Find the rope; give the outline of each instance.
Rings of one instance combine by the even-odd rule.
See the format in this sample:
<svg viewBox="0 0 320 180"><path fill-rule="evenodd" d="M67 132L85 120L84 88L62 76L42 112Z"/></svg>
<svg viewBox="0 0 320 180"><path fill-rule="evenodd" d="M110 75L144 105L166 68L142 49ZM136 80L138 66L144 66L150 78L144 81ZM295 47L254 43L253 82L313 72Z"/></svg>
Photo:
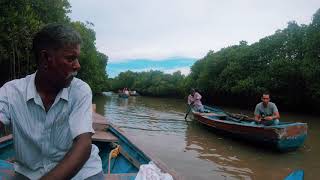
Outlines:
<svg viewBox="0 0 320 180"><path fill-rule="evenodd" d="M109 154L108 165L108 175L110 175L111 159L114 158L115 158L119 155L120 151L120 145L118 145L112 150L111 151Z"/></svg>

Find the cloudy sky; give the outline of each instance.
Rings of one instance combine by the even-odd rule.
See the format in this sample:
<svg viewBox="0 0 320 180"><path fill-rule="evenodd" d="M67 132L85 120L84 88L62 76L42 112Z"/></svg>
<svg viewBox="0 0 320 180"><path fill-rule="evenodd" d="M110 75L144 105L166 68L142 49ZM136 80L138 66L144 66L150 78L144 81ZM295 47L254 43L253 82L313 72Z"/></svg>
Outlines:
<svg viewBox="0 0 320 180"><path fill-rule="evenodd" d="M224 47L235 44L242 40L246 40L249 44L257 41L265 36L273 34L276 30L285 28L288 22L294 20L299 24L306 24L310 23L312 16L320 6L320 0L206 0L70 0L72 12L69 16L72 20L89 21L95 24L93 28L96 32L96 43L98 50L109 56L109 62L116 62L124 60L141 58L156 59L161 59L171 57L184 57L201 58L210 50L216 51Z"/></svg>

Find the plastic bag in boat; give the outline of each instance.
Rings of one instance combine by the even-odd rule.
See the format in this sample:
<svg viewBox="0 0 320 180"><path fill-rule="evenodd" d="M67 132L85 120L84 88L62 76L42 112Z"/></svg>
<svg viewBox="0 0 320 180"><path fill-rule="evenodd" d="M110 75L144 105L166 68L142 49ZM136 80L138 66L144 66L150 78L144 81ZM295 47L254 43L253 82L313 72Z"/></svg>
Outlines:
<svg viewBox="0 0 320 180"><path fill-rule="evenodd" d="M172 176L170 174L166 173L162 173L160 169L152 162L152 161L147 164L141 165L138 173L135 179L136 180L173 180Z"/></svg>

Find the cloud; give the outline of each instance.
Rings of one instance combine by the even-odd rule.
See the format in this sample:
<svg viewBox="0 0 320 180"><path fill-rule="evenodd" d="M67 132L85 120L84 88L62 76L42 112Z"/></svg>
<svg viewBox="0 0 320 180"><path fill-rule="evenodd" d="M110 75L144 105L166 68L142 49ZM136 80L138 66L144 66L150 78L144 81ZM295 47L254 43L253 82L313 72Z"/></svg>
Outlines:
<svg viewBox="0 0 320 180"><path fill-rule="evenodd" d="M187 58L181 57L171 57L173 58L168 58L155 61L151 59L138 59L126 61L116 62L111 62L107 67L107 71L108 75L112 78L116 76L121 72L127 71L129 70L134 72L138 72L154 70L159 70L170 74L179 70L180 70L182 74L186 75L190 72L190 68L196 60L196 59Z"/></svg>
<svg viewBox="0 0 320 180"><path fill-rule="evenodd" d="M320 6L320 0L271 0L267 1L251 0L243 0L239 1L233 0L220 1L216 0L121 0L114 1L110 0L105 1L99 0L71 0L72 10L70 17L74 20L89 21L95 24L94 29L96 32L96 44L99 50L109 56L111 62L124 59L145 58L162 58L175 56L192 57L198 58L202 57L210 50L216 50L231 45L238 44L239 41L245 40L251 43L258 41L259 39L272 34L278 29L285 28L289 21L295 20L299 23L307 24L311 21L311 17Z"/></svg>
<svg viewBox="0 0 320 180"><path fill-rule="evenodd" d="M164 70L164 73L173 74L175 72L179 71L182 73L180 74L187 75L190 73L190 67L182 67L178 68L168 69Z"/></svg>

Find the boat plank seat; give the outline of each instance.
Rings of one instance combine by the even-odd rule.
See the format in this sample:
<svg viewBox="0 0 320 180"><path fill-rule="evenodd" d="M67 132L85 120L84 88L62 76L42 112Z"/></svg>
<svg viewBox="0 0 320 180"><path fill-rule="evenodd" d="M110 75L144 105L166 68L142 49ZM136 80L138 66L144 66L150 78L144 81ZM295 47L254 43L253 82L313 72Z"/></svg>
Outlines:
<svg viewBox="0 0 320 180"><path fill-rule="evenodd" d="M139 161L138 161L134 158L127 152L122 148L120 148L120 153L129 161L137 168L139 169L141 165Z"/></svg>
<svg viewBox="0 0 320 180"><path fill-rule="evenodd" d="M111 133L110 132L102 131L96 131L94 135L93 134L92 139L93 141L106 142L118 142L118 138Z"/></svg>
<svg viewBox="0 0 320 180"><path fill-rule="evenodd" d="M126 173L122 174L105 174L105 180L130 180L135 179L135 178L137 174L138 173Z"/></svg>
<svg viewBox="0 0 320 180"><path fill-rule="evenodd" d="M197 114L203 116L215 116L224 117L227 116L223 114L211 113L213 112L207 113L194 112L194 114Z"/></svg>
<svg viewBox="0 0 320 180"><path fill-rule="evenodd" d="M2 143L12 139L13 138L12 134L11 134L4 136L0 138L0 143Z"/></svg>

